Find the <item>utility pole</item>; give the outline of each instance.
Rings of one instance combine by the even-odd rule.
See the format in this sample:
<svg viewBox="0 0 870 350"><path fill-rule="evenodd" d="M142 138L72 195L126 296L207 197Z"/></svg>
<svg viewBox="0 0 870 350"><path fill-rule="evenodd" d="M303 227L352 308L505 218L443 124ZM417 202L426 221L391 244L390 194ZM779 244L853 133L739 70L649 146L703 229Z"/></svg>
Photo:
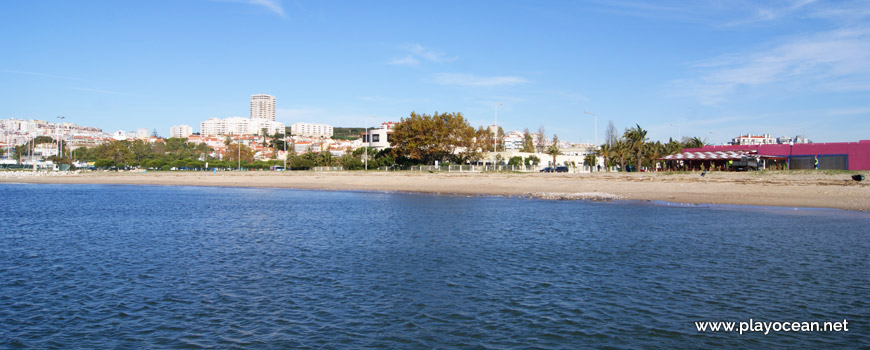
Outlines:
<svg viewBox="0 0 870 350"><path fill-rule="evenodd" d="M594 118L594 134L595 146L598 147L597 130L597 115L594 114L587 111L584 111L584 114L592 115Z"/></svg>

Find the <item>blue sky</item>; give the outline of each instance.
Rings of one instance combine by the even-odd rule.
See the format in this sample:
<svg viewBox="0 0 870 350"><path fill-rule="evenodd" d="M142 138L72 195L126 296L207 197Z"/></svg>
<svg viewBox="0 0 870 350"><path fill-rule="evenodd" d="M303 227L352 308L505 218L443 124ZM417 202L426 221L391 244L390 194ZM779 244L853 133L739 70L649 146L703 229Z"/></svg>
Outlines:
<svg viewBox="0 0 870 350"><path fill-rule="evenodd" d="M193 125L212 117L247 116L250 94L265 93L277 96L277 119L288 124L299 121L353 126L398 120L412 112L462 112L474 126L492 124L497 104L499 124L510 130L544 128L564 140L590 142L595 138L592 113L598 116L599 142L609 119L621 130L636 123L649 130L651 139L665 140L678 134L722 142L741 133L770 133L776 136L804 134L817 142L870 140L870 1L444 1L173 0L169 1L0 1L0 118L34 118L52 120L63 114L67 121L113 130L156 129L164 136L175 123Z"/></svg>

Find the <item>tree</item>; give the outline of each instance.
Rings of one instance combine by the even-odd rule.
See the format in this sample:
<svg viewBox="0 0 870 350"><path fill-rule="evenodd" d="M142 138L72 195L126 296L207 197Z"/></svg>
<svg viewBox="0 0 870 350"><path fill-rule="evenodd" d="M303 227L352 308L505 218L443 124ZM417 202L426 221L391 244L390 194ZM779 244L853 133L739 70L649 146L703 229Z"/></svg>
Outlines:
<svg viewBox="0 0 870 350"><path fill-rule="evenodd" d="M584 158L584 164L589 167L590 167L590 172L592 168L594 168L597 163L597 158L595 154L593 153L589 153L591 154L587 154Z"/></svg>
<svg viewBox="0 0 870 350"><path fill-rule="evenodd" d="M546 152L546 154L551 155L553 158L552 166L556 168L556 162L557 156L561 154L557 144L554 143L553 145L549 146Z"/></svg>
<svg viewBox="0 0 870 350"><path fill-rule="evenodd" d="M608 125L605 132L605 144L606 144L611 147L618 141L619 136L617 131L614 125L612 120L608 120Z"/></svg>
<svg viewBox="0 0 870 350"><path fill-rule="evenodd" d="M268 144L267 141L268 132L267 128L263 128L261 129L262 141L262 145L265 149L266 148Z"/></svg>
<svg viewBox="0 0 870 350"><path fill-rule="evenodd" d="M615 148L607 143L603 143L599 148L598 153L603 159L604 166L606 171L609 171L609 167L611 159L613 156L613 149Z"/></svg>
<svg viewBox="0 0 870 350"><path fill-rule="evenodd" d="M133 152L128 147L126 141L113 140L107 144L102 145L99 153L99 158L111 160L115 166L121 166L131 164L135 159Z"/></svg>
<svg viewBox="0 0 870 350"><path fill-rule="evenodd" d="M699 148L704 147L705 143L703 140L698 137L690 137L692 138L685 137L683 143L683 148Z"/></svg>
<svg viewBox="0 0 870 350"><path fill-rule="evenodd" d="M527 127L526 129L525 127L524 131L522 152L530 153L534 153L535 151L534 142L532 137Z"/></svg>
<svg viewBox="0 0 870 350"><path fill-rule="evenodd" d="M533 155L529 156L530 157L525 158L525 163L527 167L536 166L539 164L540 164L540 160L537 156Z"/></svg>
<svg viewBox="0 0 870 350"><path fill-rule="evenodd" d="M457 160L464 156L456 154L458 150L467 149L473 146L476 134L474 128L470 126L461 113L446 113L440 114L436 111L433 115L419 114L412 112L408 118L402 118L400 122L395 125L390 140L392 155L397 158L404 158L430 164L436 161L445 161L451 159Z"/></svg>
<svg viewBox="0 0 870 350"><path fill-rule="evenodd" d="M538 130L538 132L536 136L536 148L539 153L544 151L546 144L547 139L546 138L545 129L543 125L541 125Z"/></svg>
<svg viewBox="0 0 870 350"><path fill-rule="evenodd" d="M228 146L226 150L226 155L224 158L225 161L230 162L239 162L239 159L241 159L241 163L253 163L254 153L255 153L252 149L245 145L237 143L233 143Z"/></svg>
<svg viewBox="0 0 870 350"><path fill-rule="evenodd" d="M523 164L523 158L519 156L513 156L509 158L507 165L512 166L522 166Z"/></svg>
<svg viewBox="0 0 870 350"><path fill-rule="evenodd" d="M626 157L629 153L628 143L624 139L620 138L613 146L612 150L611 150L614 158L619 160L620 167L620 171L625 171L625 165Z"/></svg>
<svg viewBox="0 0 870 350"><path fill-rule="evenodd" d="M633 152L636 158L636 170L640 170L642 165L644 146L647 140L647 131L643 129L636 123L636 126L630 129L627 129L624 134L624 138L627 140L629 149Z"/></svg>
<svg viewBox="0 0 870 350"><path fill-rule="evenodd" d="M656 165L659 158L667 154L666 146L659 141L655 142L650 142L645 145L645 152L647 164L650 169L657 169Z"/></svg>
<svg viewBox="0 0 870 350"><path fill-rule="evenodd" d="M504 141L505 133L502 127L498 127L495 143L496 143L496 151L501 152L505 151L505 146Z"/></svg>

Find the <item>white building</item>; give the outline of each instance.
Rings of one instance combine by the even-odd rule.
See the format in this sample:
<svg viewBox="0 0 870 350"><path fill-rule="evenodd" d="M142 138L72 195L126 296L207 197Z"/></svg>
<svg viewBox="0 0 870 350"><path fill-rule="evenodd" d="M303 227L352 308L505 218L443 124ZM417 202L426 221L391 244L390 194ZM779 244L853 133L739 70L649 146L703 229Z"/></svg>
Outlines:
<svg viewBox="0 0 870 350"><path fill-rule="evenodd" d="M177 125L171 127L169 135L170 138L186 138L193 134L193 128L188 125Z"/></svg>
<svg viewBox="0 0 870 350"><path fill-rule="evenodd" d="M264 94L251 95L250 108L250 119L260 119L264 120L275 121L275 96Z"/></svg>
<svg viewBox="0 0 870 350"><path fill-rule="evenodd" d="M135 134L135 138L138 139L146 140L150 138L150 134L147 128L138 128Z"/></svg>
<svg viewBox="0 0 870 350"><path fill-rule="evenodd" d="M277 132L283 134L285 127L283 123L270 120L260 119L251 119L240 117L230 117L224 119L212 118L200 123L200 132L202 136L219 135L257 135L261 134L263 129L266 129L267 134L271 135Z"/></svg>
<svg viewBox="0 0 870 350"><path fill-rule="evenodd" d="M778 144L777 139L772 137L768 134L760 135L756 135L748 134L746 135L742 135L732 139L731 144L734 145L757 145L774 144Z"/></svg>
<svg viewBox="0 0 870 350"><path fill-rule="evenodd" d="M333 135L333 127L325 124L305 123L298 122L291 124L291 134L299 136L314 137L331 138Z"/></svg>
<svg viewBox="0 0 870 350"><path fill-rule="evenodd" d="M384 122L379 128L370 130L364 133L362 138L363 146L371 147L377 150L382 150L390 147L390 136L393 132L395 124L394 122Z"/></svg>
<svg viewBox="0 0 870 350"><path fill-rule="evenodd" d="M522 149L523 147L524 134L519 131L512 131L508 133L503 137L504 146L505 150Z"/></svg>

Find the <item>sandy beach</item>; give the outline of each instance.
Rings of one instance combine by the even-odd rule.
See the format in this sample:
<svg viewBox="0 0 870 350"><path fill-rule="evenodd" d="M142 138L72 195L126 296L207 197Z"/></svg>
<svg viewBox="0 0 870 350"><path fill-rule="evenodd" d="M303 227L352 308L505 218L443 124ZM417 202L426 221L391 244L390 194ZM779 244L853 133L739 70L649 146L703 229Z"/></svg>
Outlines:
<svg viewBox="0 0 870 350"><path fill-rule="evenodd" d="M767 206L833 208L866 211L870 210L870 181L856 182L851 180L849 174L799 173L742 173L712 172L703 177L692 173L604 173L582 174L505 173L351 172L152 172L98 172L58 173L0 172L0 182L10 183L73 184L113 184L292 188L299 189L389 191L441 194L523 196L554 199L585 199L600 200L615 199L638 200L655 200L679 203L700 203Z"/></svg>

